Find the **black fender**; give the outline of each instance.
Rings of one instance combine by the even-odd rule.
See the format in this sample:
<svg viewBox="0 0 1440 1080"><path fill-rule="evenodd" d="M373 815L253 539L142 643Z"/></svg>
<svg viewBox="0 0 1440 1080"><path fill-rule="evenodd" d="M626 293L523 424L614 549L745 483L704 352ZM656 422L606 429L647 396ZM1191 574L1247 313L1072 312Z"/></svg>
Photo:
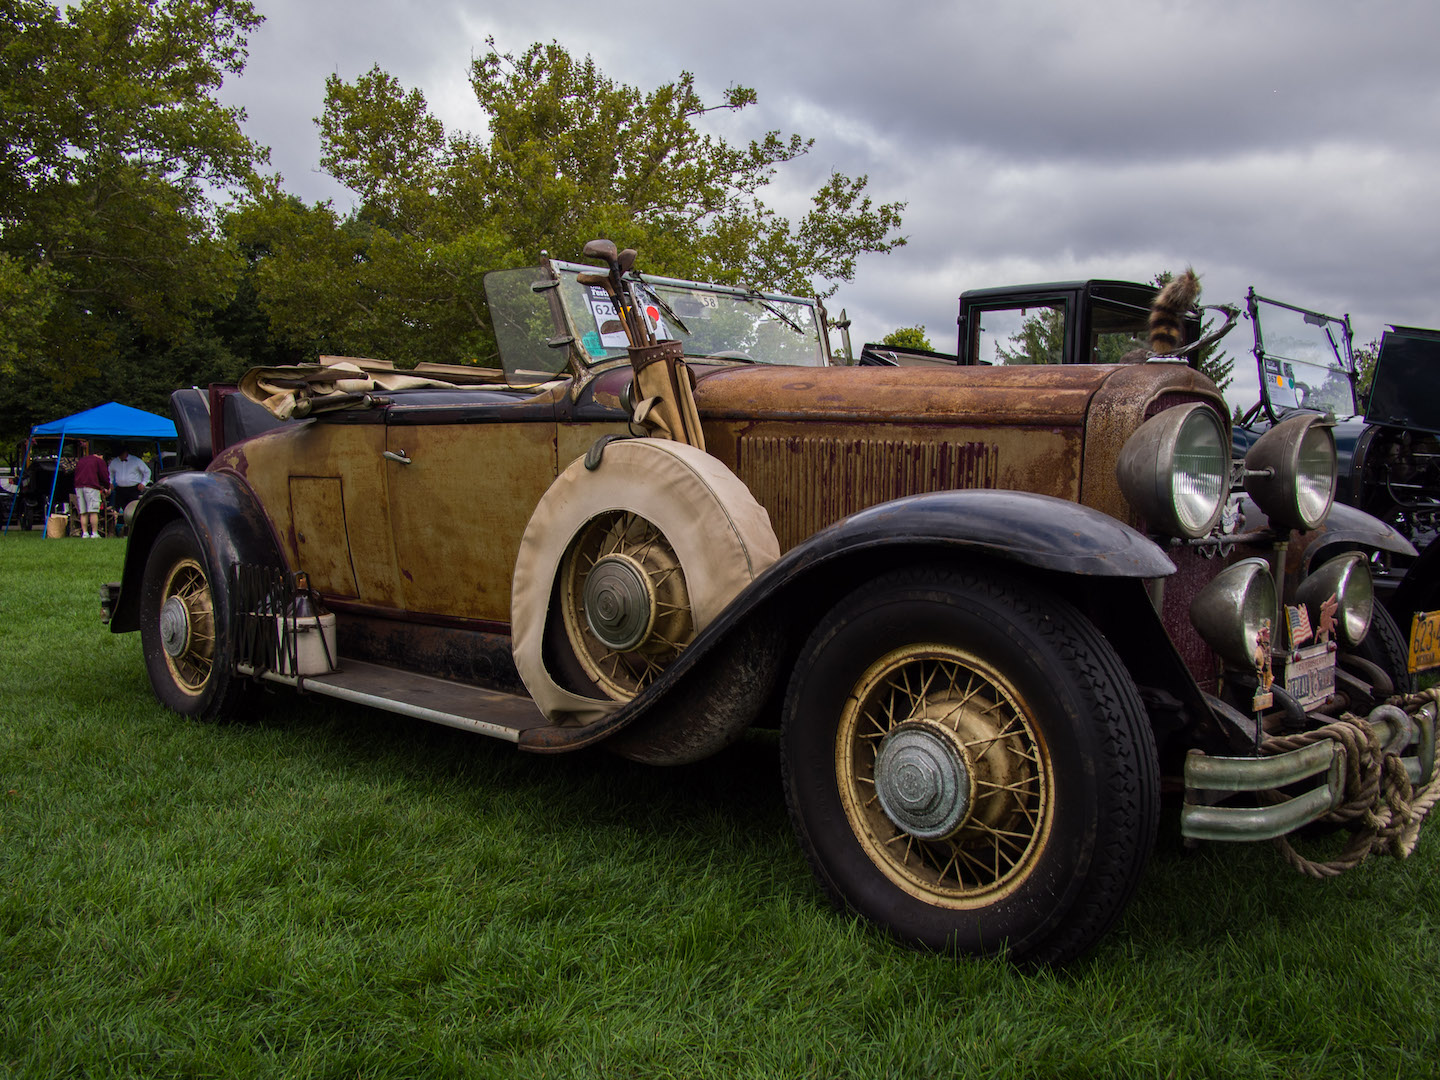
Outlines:
<svg viewBox="0 0 1440 1080"><path fill-rule="evenodd" d="M920 494L881 504L841 520L795 546L751 582L654 682L633 700L578 734L573 730L534 729L521 735L520 748L538 752L568 751L629 729L617 743L622 753L658 764L692 761L721 748L755 718L727 705L728 698L744 693L752 701L764 695L757 682L777 679L822 610L871 574L910 561L979 555L995 562L1023 565L1052 576L1145 579L1169 576L1177 569L1161 547L1135 530L1100 511L1049 496L1011 491L967 490ZM701 701L710 716L724 715L707 737L697 740L679 734L709 722L695 711ZM684 742L684 754L671 757L649 752L654 746ZM1132 594L1158 627L1159 621L1137 582Z"/></svg>
<svg viewBox="0 0 1440 1080"><path fill-rule="evenodd" d="M1303 574L1307 574L1332 557L1346 550L1362 550L1371 554L1381 551L1412 558L1418 553L1412 543L1391 525L1353 506L1335 502L1322 528L1299 536L1294 541Z"/></svg>
<svg viewBox="0 0 1440 1080"><path fill-rule="evenodd" d="M242 563L284 568L285 564L270 523L252 492L238 475L227 471L187 472L168 475L141 494L130 528L120 590L109 625L113 633L139 630L139 605L144 572L150 549L161 529L175 520L183 520L189 525L207 559L211 582L216 584L216 603L225 606L228 618L228 600L223 583L228 582L232 566Z"/></svg>
<svg viewBox="0 0 1440 1080"><path fill-rule="evenodd" d="M1369 514L1345 503L1335 502L1332 506L1324 524L1318 529L1307 533L1292 533L1290 561L1292 569L1297 566L1306 575L1322 562L1344 550L1384 551L1414 558L1417 550L1397 529ZM1248 495L1239 501L1246 533L1270 528L1268 517Z"/></svg>

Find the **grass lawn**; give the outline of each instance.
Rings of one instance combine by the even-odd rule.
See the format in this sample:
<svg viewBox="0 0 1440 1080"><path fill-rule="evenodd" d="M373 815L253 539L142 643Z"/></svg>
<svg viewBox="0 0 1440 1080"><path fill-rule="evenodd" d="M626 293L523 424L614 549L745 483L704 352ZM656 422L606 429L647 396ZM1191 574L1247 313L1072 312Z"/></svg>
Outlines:
<svg viewBox="0 0 1440 1080"><path fill-rule="evenodd" d="M789 831L774 739L758 735L708 763L672 770L649 769L596 752L540 759L490 740L369 710L274 692L251 723L200 725L161 710L148 690L137 635L112 636L99 620L98 585L119 578L124 541L53 541L11 531L0 543L0 1076L873 1077L1029 1076L1422 1077L1440 1072L1440 837L1426 834L1410 861L1378 859L1325 884L1295 876L1269 847L1181 849L1172 808L1136 902L1093 955L1061 973L1020 973L999 962L955 961L900 949L826 906Z"/></svg>

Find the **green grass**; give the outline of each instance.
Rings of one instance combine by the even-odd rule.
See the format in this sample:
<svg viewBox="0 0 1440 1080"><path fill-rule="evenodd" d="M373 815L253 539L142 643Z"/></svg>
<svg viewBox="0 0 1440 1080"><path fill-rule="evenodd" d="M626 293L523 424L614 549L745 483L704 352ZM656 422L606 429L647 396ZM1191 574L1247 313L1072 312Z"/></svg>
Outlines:
<svg viewBox="0 0 1440 1080"><path fill-rule="evenodd" d="M755 737L713 760L677 770L645 769L597 752L541 759L482 738L366 710L274 692L251 723L197 725L160 709L148 690L136 635L111 636L98 619L98 584L119 578L124 542L51 541L12 532L0 546L0 1076L952 1077L1075 1076L1424 1077L1440 1069L1437 838L1426 834L1409 862L1377 859L1327 884L1293 875L1268 847L1181 849L1172 814L1135 903L1093 956L1060 973L1023 974L999 962L954 961L900 949L825 905L789 832L773 738Z"/></svg>

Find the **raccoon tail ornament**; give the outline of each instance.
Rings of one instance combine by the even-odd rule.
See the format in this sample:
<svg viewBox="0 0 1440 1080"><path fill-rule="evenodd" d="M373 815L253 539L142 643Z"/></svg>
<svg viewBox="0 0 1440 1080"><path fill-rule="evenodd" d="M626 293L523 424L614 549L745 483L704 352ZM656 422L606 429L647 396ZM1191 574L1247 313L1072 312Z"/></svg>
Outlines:
<svg viewBox="0 0 1440 1080"><path fill-rule="evenodd" d="M1192 268L1187 268L1183 273L1174 278L1163 287L1152 303L1148 319L1149 348L1152 355L1174 355L1185 342L1184 316L1192 311L1201 291L1200 281Z"/></svg>

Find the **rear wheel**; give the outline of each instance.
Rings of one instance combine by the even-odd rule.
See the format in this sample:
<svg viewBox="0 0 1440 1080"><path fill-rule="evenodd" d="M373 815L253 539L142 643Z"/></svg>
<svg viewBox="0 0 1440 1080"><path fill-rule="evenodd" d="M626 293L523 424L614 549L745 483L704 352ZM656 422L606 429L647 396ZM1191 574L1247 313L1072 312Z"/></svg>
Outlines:
<svg viewBox="0 0 1440 1080"><path fill-rule="evenodd" d="M234 676L229 630L205 557L187 523L176 521L161 530L147 558L140 597L142 649L152 688L161 703L177 712L203 719L221 718L237 710L246 686Z"/></svg>
<svg viewBox="0 0 1440 1080"><path fill-rule="evenodd" d="M1135 888L1153 843L1158 815L1158 769L1152 734L1133 682L1113 650L1089 621L1058 598L1005 575L930 567L891 573L857 590L834 608L805 646L787 696L782 748L790 813L811 865L831 898L915 946L975 953L1007 952L1013 958L1061 964L1088 949L1116 919Z"/></svg>

